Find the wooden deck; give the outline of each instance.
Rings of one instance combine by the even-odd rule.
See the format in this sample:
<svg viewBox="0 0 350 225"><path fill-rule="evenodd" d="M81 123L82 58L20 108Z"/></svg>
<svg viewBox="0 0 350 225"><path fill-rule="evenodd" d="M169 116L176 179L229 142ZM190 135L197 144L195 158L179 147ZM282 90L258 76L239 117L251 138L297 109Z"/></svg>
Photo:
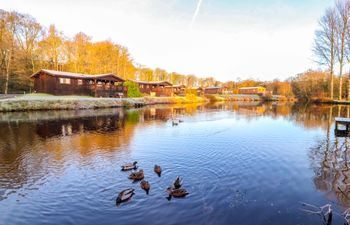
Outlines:
<svg viewBox="0 0 350 225"><path fill-rule="evenodd" d="M350 129L349 131L350 125L350 118L338 117L336 117L335 120L335 135L338 137L349 137ZM339 129L339 125L343 125L345 126L345 130L343 129Z"/></svg>
<svg viewBox="0 0 350 225"><path fill-rule="evenodd" d="M350 125L350 118L338 117L335 118L336 129L338 124L342 124L348 126Z"/></svg>

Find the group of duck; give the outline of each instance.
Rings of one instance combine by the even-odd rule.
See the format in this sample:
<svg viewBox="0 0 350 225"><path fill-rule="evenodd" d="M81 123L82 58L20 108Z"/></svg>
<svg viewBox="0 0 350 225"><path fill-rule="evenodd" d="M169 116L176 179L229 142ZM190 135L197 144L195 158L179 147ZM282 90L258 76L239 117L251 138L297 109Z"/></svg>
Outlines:
<svg viewBox="0 0 350 225"><path fill-rule="evenodd" d="M187 196L189 193L183 188L181 188L182 184L182 180L181 177L177 176L172 186L167 188L166 193L167 191L168 195L167 200L171 200L172 197L177 198L181 198ZM139 170L131 173L128 178L136 182L137 181L141 181L140 183L140 187L145 191L148 196L150 189L151 186L148 181L144 180L144 171L141 169ZM131 199L134 194L135 190L136 189L130 188L129 188L120 192L116 200L116 204L118 205ZM135 162L126 164L121 166L123 172L124 171L137 170L137 162L135 161ZM160 177L162 172L162 170L160 166L155 164L154 168L154 172Z"/></svg>

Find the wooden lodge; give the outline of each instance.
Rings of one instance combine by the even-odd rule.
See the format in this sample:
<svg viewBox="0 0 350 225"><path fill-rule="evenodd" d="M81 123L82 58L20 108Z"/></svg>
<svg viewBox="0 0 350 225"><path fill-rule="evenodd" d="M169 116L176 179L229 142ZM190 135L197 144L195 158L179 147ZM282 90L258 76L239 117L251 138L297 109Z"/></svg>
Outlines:
<svg viewBox="0 0 350 225"><path fill-rule="evenodd" d="M133 80L129 80L136 83L137 83L139 87L140 92L144 94L146 94L152 96L164 97L165 96L173 96L173 90L172 86L173 86L170 82L166 81L160 81L152 82Z"/></svg>
<svg viewBox="0 0 350 225"><path fill-rule="evenodd" d="M218 86L214 86L216 87L208 87L203 89L203 93L206 94L223 94L226 90L226 88L224 87Z"/></svg>
<svg viewBox="0 0 350 225"><path fill-rule="evenodd" d="M350 118L336 117L335 120L335 130L334 128L335 136L338 137L349 137L350 131ZM341 125L345 127L345 129L341 129L340 130L339 125Z"/></svg>
<svg viewBox="0 0 350 225"><path fill-rule="evenodd" d="M102 74L94 75L82 74L59 71L49 70L43 69L30 76L34 81L34 91L40 93L46 93L56 95L84 95L98 97L123 97L127 95L127 88L123 86L124 79L114 74Z"/></svg>
<svg viewBox="0 0 350 225"><path fill-rule="evenodd" d="M165 88L172 88L173 92L174 95L181 96L185 96L186 94L186 86L184 85L174 85L172 86L168 86Z"/></svg>
<svg viewBox="0 0 350 225"><path fill-rule="evenodd" d="M197 96L202 96L204 92L204 89L201 87L189 87L187 90L188 92Z"/></svg>
<svg viewBox="0 0 350 225"><path fill-rule="evenodd" d="M251 94L264 95L266 92L266 88L262 87L258 86L260 87L243 87L238 89L238 93L241 94Z"/></svg>

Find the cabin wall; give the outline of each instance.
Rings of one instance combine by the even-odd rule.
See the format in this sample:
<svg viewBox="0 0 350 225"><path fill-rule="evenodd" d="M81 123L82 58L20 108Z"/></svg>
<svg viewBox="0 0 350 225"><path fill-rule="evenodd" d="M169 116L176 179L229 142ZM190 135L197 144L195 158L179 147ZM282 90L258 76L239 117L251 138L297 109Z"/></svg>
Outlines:
<svg viewBox="0 0 350 225"><path fill-rule="evenodd" d="M174 94L180 96L185 96L186 94L185 88L180 88L176 87L174 88L170 87L167 89L172 89L173 93Z"/></svg>
<svg viewBox="0 0 350 225"><path fill-rule="evenodd" d="M141 93L150 95L152 91L156 96L161 97L168 96L168 97L173 95L173 90L171 88L167 88L163 86L159 86L147 84L139 84L139 89Z"/></svg>
<svg viewBox="0 0 350 225"><path fill-rule="evenodd" d="M94 94L93 90L94 86L94 84L89 84L88 80L84 80L73 78L67 78L70 79L70 84L68 84L60 83L60 77L54 77L56 86L55 89L55 95L80 95L93 96ZM79 85L78 80L82 80L82 84L80 84Z"/></svg>
<svg viewBox="0 0 350 225"><path fill-rule="evenodd" d="M96 85L94 80L81 79L72 77L64 77L52 76L45 73L41 73L34 77L34 88L35 92L42 93L46 93L54 95L79 95L84 96L107 97L123 97L127 96L127 88L123 86L123 84L118 85L110 84L115 81L106 82L98 81ZM70 79L70 83L60 83L60 78Z"/></svg>
<svg viewBox="0 0 350 225"><path fill-rule="evenodd" d="M34 91L40 93L44 93L53 94L54 96L56 87L55 78L51 76L44 73L43 73L38 74L34 79Z"/></svg>
<svg viewBox="0 0 350 225"><path fill-rule="evenodd" d="M265 93L265 89L257 88L253 88L251 89L239 89L239 94L263 94Z"/></svg>
<svg viewBox="0 0 350 225"><path fill-rule="evenodd" d="M204 94L222 94L222 89L218 89L220 88L216 89L206 89L204 90Z"/></svg>

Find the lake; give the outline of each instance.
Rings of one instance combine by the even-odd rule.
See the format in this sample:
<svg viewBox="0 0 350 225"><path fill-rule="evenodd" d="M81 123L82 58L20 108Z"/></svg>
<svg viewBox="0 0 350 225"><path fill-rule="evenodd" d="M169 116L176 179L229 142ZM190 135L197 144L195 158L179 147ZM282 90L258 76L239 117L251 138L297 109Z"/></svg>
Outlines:
<svg viewBox="0 0 350 225"><path fill-rule="evenodd" d="M334 136L334 116L349 116L350 108L346 106L312 105L281 103L236 102L236 103L173 106L165 105L126 110L122 109L87 110L77 111L49 111L2 113L0 119L0 224L138 224L294 224L322 224L322 219L317 215L311 215L303 211L303 202L319 206L332 204L334 224L344 224L341 214L350 204L347 194L350 190L349 152L348 138ZM139 183L128 179L129 172L120 171L121 164L138 161L139 168L144 170L146 179L151 185L149 196L142 190ZM167 200L166 190L178 176L183 177L183 186L190 194L185 198ZM130 201L116 207L116 198L119 192L127 188L135 188L135 194ZM160 178L152 171L155 164L161 165L163 170ZM172 126L171 117L183 120L178 126Z"/></svg>

